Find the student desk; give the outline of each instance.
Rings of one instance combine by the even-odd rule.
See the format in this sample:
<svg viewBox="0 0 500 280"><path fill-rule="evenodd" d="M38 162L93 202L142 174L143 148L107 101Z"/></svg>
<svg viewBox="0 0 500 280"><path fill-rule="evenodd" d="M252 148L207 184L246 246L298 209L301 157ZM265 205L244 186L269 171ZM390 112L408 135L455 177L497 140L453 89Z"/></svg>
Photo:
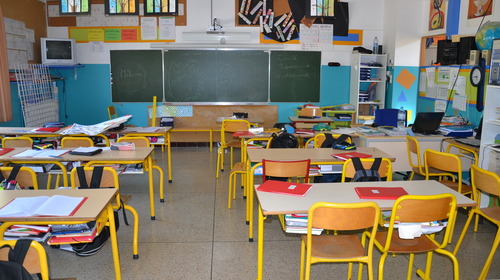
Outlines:
<svg viewBox="0 0 500 280"><path fill-rule="evenodd" d="M332 118L328 117L305 118L295 117L289 117L289 119L292 123L292 126L299 129L304 128L311 128L315 125L319 123L325 123L329 125L334 122Z"/></svg>
<svg viewBox="0 0 500 280"><path fill-rule="evenodd" d="M3 239L5 230L14 224L76 224L85 223L96 220L103 215L107 216L107 224L110 229L110 238L115 274L115 279L121 279L120 260L113 209L110 203L115 196L118 190L114 188L105 188L101 189L76 189L36 190L14 191L3 191L0 197L0 207L2 207L17 197L26 197L45 196L62 195L76 197L89 197L81 206L74 215L61 217L55 216L8 217L0 217L0 222L4 222L0 227L0 239Z"/></svg>
<svg viewBox="0 0 500 280"><path fill-rule="evenodd" d="M153 145L161 145L163 153L165 145L167 148L167 155L168 173L168 177L169 183L172 183L173 178L172 177L171 152L171 146L170 133L171 127L126 127L122 130L112 132L115 134L127 136L134 136L157 137L164 137L164 143L160 144L150 143Z"/></svg>
<svg viewBox="0 0 500 280"><path fill-rule="evenodd" d="M479 153L480 148L478 147L473 146L457 142L456 140L452 138L448 138L444 140L448 145L446 149L446 152L450 152L451 149L458 149L459 153L464 154L464 153L468 153L472 154L473 159L476 164L478 163Z"/></svg>
<svg viewBox="0 0 500 280"><path fill-rule="evenodd" d="M99 154L91 156L73 155L67 153L59 157L41 158L30 158L12 157L12 156L28 149L29 148L16 148L12 151L6 154L0 156L0 162L5 162L21 164L29 164L52 163L57 165L61 168L62 174L67 174L67 169L62 162L75 161L87 161L86 165L105 164L133 164L146 163L150 166L152 166L152 158L151 156L154 149L153 147L143 147L130 151L121 151L105 149ZM155 220L154 203L154 194L153 173L151 168L148 173L151 219ZM63 186L68 187L68 177L63 175ZM163 186L160 186L160 199L163 199Z"/></svg>
<svg viewBox="0 0 500 280"><path fill-rule="evenodd" d="M0 127L0 136L13 135L20 136L24 136L32 138L38 137L43 138L58 137L62 136L58 133L63 129L60 129L54 132L34 132L32 131L41 127Z"/></svg>
<svg viewBox="0 0 500 280"><path fill-rule="evenodd" d="M247 181L247 186L253 186L254 175L253 175L256 168L262 165L262 159L273 160L278 160L289 161L309 159L311 160L311 164L342 164L345 162L332 156L332 154L345 153L351 152L352 151L340 150L334 150L330 148L300 149L301 148L290 148L286 149L248 149L247 152L249 162L256 163L247 173L248 183ZM252 191L249 191L247 195L247 221L249 225L249 241L253 242L253 199L254 195ZM374 157L388 158L389 160L394 161L394 157L376 148L370 147L363 148L359 148L354 151L371 155Z"/></svg>
<svg viewBox="0 0 500 280"><path fill-rule="evenodd" d="M436 181L393 181L391 182L374 182L342 183L327 183L313 184L312 188L304 197L263 192L255 190L256 195L259 203L258 212L258 253L257 276L258 280L263 279L264 251L264 221L268 215L289 214L301 214L308 213L309 208L316 202L324 201L340 203L353 203L369 201L370 200L359 198L354 189L356 187L402 187L411 195L433 195L445 193L452 193L457 199L457 207L470 207L476 205L476 202L454 191L442 184ZM381 210L391 210L395 200L372 200L377 203Z"/></svg>

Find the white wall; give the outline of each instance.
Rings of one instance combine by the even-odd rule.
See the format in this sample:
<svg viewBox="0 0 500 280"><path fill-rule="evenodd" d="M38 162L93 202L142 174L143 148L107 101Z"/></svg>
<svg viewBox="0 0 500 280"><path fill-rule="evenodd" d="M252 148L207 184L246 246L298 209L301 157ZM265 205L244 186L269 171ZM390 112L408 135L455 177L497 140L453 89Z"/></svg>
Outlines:
<svg viewBox="0 0 500 280"><path fill-rule="evenodd" d="M214 17L219 19L226 32L250 32L252 36L250 44L259 44L259 29L255 27L235 27L235 1L221 0L190 0L185 8L187 15L187 26L177 26L176 31L176 43L182 43L182 32L188 31L193 32L197 31L204 32L211 23ZM371 50L373 39L376 35L379 39L379 43L385 47L384 32L384 0L349 0L350 29L363 29L363 47ZM109 63L109 50L120 49L150 49L150 43L108 43L95 42L77 44L78 62L84 64L102 64ZM333 45L322 49L322 65L335 60L343 65L350 65L350 55L354 46ZM96 4L92 6L91 16L82 16L77 21L78 26L92 26L93 17L103 18L103 5ZM48 27L48 37L67 38L68 30L64 27ZM122 19L111 17L104 18L114 25L119 25L119 20L126 20L129 25L132 20L138 22L138 17L128 16ZM284 44L284 49L300 49L300 44ZM49 15L57 16L57 9L49 9ZM211 8L210 1L214 2Z"/></svg>

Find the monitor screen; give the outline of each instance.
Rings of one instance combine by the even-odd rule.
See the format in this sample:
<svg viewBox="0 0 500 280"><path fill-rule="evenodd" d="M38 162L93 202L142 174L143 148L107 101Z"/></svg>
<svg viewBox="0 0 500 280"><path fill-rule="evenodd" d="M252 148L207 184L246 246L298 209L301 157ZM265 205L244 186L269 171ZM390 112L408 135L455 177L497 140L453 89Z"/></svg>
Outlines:
<svg viewBox="0 0 500 280"><path fill-rule="evenodd" d="M42 64L49 65L75 65L77 62L76 57L75 40L73 39L44 38L41 38L41 54Z"/></svg>
<svg viewBox="0 0 500 280"><path fill-rule="evenodd" d="M417 133L428 134L435 134L438 129L440 125L442 119L444 115L444 112L420 112L419 114L418 112L414 123L412 127L412 131Z"/></svg>
<svg viewBox="0 0 500 280"><path fill-rule="evenodd" d="M55 41L46 41L46 51L47 59L72 59L72 42L70 41L57 41L53 40Z"/></svg>

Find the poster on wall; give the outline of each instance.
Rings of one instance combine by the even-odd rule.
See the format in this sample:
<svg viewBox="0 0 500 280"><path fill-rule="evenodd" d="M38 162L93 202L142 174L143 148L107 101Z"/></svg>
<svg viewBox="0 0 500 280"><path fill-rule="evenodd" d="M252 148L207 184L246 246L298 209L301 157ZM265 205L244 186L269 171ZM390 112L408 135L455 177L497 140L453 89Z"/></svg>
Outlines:
<svg viewBox="0 0 500 280"><path fill-rule="evenodd" d="M492 4L493 0L469 0L468 15L468 19L479 18L477 17L487 16L492 14Z"/></svg>
<svg viewBox="0 0 500 280"><path fill-rule="evenodd" d="M445 27L445 19L446 13L445 15L446 7L446 0L431 0L430 3L429 25L429 31L437 30L446 28Z"/></svg>

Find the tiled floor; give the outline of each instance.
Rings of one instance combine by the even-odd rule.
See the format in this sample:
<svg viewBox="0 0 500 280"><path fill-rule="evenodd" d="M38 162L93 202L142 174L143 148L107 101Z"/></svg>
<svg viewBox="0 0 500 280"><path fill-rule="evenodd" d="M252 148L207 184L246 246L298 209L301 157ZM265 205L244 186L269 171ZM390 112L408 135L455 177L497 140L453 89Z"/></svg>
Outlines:
<svg viewBox="0 0 500 280"><path fill-rule="evenodd" d="M121 264L123 279L145 280L162 279L256 279L257 242L248 242L244 213L244 201L239 192L232 211L227 209L227 185L228 169L219 179L215 180L216 151L210 153L207 147L177 147L172 149L173 175L173 184L166 183L166 196L165 203L156 202L156 221L150 221L147 185L144 175L124 175L120 177L123 193L134 195L129 204L136 208L140 216L140 227L139 260L132 260L131 228L124 225L122 219L118 234L121 258ZM264 273L266 279L299 279L299 264L300 244L298 236L283 233L276 219L272 218L266 224L265 263ZM114 275L110 248L107 244L98 254L90 257L78 257L73 254L55 249L47 248L50 265L51 278L75 277L80 280L105 279L114 279ZM477 279L493 240L496 227L485 221L476 234L470 229L458 254L461 279ZM347 265L318 264L313 266L312 279L346 279ZM407 259L404 255L395 258L389 257L386 263L385 279L405 279L407 267ZM451 262L445 257L434 255L432 274L433 279L452 279ZM488 279L500 279L500 260L497 256L493 262ZM454 241L455 242L463 226L466 216L464 211L460 211ZM166 156L157 148L156 158L167 173ZM423 267L424 256L417 256L416 266ZM375 255L377 262L380 254L376 251Z"/></svg>

